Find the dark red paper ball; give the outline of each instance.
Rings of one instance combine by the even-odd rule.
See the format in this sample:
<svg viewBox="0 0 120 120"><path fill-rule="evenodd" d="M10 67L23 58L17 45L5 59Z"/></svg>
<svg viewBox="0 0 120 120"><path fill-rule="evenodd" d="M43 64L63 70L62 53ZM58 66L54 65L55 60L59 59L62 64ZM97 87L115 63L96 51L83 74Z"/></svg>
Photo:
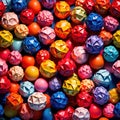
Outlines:
<svg viewBox="0 0 120 120"><path fill-rule="evenodd" d="M34 16L35 17L34 13L32 9L24 9L20 14L20 19L22 23L27 25L31 24L34 20Z"/></svg>
<svg viewBox="0 0 120 120"><path fill-rule="evenodd" d="M73 27L72 32L72 38L74 42L79 43L84 43L86 41L88 34L84 26L80 25L75 25L77 26Z"/></svg>
<svg viewBox="0 0 120 120"><path fill-rule="evenodd" d="M6 9L6 8L3 2L1 0L0 3L0 18L2 16Z"/></svg>
<svg viewBox="0 0 120 120"><path fill-rule="evenodd" d="M116 17L120 17L120 0L113 0L110 8L110 12L112 16Z"/></svg>
<svg viewBox="0 0 120 120"><path fill-rule="evenodd" d="M72 120L72 115L74 111L74 109L70 106L68 107L64 110L62 110L58 111L55 115L54 114L55 120Z"/></svg>
<svg viewBox="0 0 120 120"><path fill-rule="evenodd" d="M81 92L77 95L76 99L78 106L83 107L89 107L92 103L92 97L89 93L85 92Z"/></svg>
<svg viewBox="0 0 120 120"><path fill-rule="evenodd" d="M64 76L67 77L71 76L75 71L76 67L75 62L69 58L67 58L60 60L58 63L58 64L57 68L59 73Z"/></svg>

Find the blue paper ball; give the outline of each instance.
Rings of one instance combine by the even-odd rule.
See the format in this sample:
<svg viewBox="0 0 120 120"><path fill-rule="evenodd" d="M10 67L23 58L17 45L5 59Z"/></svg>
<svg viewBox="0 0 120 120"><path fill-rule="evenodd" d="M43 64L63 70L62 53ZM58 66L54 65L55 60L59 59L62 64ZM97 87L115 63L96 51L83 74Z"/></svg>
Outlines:
<svg viewBox="0 0 120 120"><path fill-rule="evenodd" d="M36 37L32 36L28 37L26 37L23 42L23 48L26 53L32 54L32 55L36 53L40 50L41 46L39 41L38 41Z"/></svg>
<svg viewBox="0 0 120 120"><path fill-rule="evenodd" d="M68 103L68 99L65 94L61 91L57 91L59 92L53 93L53 95L51 97L51 106L55 109L64 109Z"/></svg>
<svg viewBox="0 0 120 120"><path fill-rule="evenodd" d="M4 113L4 109L2 105L0 103L0 115L1 117Z"/></svg>
<svg viewBox="0 0 120 120"><path fill-rule="evenodd" d="M102 86L98 86L100 87L97 87L93 90L94 102L100 105L103 105L108 102L109 98L109 94L107 90L107 89Z"/></svg>
<svg viewBox="0 0 120 120"><path fill-rule="evenodd" d="M9 120L22 120L18 117L14 117Z"/></svg>
<svg viewBox="0 0 120 120"><path fill-rule="evenodd" d="M16 12L20 12L27 7L27 1L25 0L11 0L11 6L15 13Z"/></svg>
<svg viewBox="0 0 120 120"><path fill-rule="evenodd" d="M119 56L119 52L118 51L114 46L110 45L108 47L107 45L104 49L103 53L104 59L108 62L112 62L116 61Z"/></svg>
<svg viewBox="0 0 120 120"><path fill-rule="evenodd" d="M119 102L115 105L114 112L114 113L116 117L120 118L120 102Z"/></svg>
<svg viewBox="0 0 120 120"><path fill-rule="evenodd" d="M109 86L111 83L112 79L111 75L109 71L105 69L101 69L99 70L94 74L92 80L93 78L94 83L99 86L108 87L109 87Z"/></svg>
<svg viewBox="0 0 120 120"><path fill-rule="evenodd" d="M48 108L44 110L42 114L42 120L53 120L53 116L52 112L50 108Z"/></svg>
<svg viewBox="0 0 120 120"><path fill-rule="evenodd" d="M29 97L32 93L34 93L35 90L34 87L33 83L32 83L28 81L24 81L26 82L21 82L20 85L19 93L23 96L25 97Z"/></svg>
<svg viewBox="0 0 120 120"><path fill-rule="evenodd" d="M96 54L100 53L100 52L103 48L104 43L103 43L102 39L98 36L97 35L93 35L91 36L86 40L85 45L87 52L89 52L91 54Z"/></svg>
<svg viewBox="0 0 120 120"><path fill-rule="evenodd" d="M22 42L24 41L20 40L14 39L12 45L11 44L11 49L14 50L21 52L22 50Z"/></svg>
<svg viewBox="0 0 120 120"><path fill-rule="evenodd" d="M104 24L103 17L100 15L96 13L90 13L87 18L86 20L86 24L89 30L90 29L92 31L100 31Z"/></svg>

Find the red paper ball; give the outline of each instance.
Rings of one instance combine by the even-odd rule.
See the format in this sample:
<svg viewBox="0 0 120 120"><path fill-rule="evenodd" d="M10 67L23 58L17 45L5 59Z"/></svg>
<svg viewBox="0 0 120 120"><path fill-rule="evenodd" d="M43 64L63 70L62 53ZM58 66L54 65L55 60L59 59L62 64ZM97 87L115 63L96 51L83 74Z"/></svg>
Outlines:
<svg viewBox="0 0 120 120"><path fill-rule="evenodd" d="M12 92L17 93L19 91L19 87L20 87L18 83L15 83L11 82L11 86L9 91L12 93Z"/></svg>
<svg viewBox="0 0 120 120"><path fill-rule="evenodd" d="M44 49L40 50L39 50L36 55L36 60L37 64L41 64L44 60L46 60L50 59L50 53L46 50L42 50Z"/></svg>
<svg viewBox="0 0 120 120"><path fill-rule="evenodd" d="M79 43L84 43L86 41L88 33L87 32L85 28L83 27L85 26L79 25L75 26L72 30L72 38L74 42Z"/></svg>
<svg viewBox="0 0 120 120"><path fill-rule="evenodd" d="M55 120L72 120L72 115L74 111L74 109L70 106L68 107L64 110L62 110L58 111L55 115Z"/></svg>
<svg viewBox="0 0 120 120"><path fill-rule="evenodd" d="M27 25L31 24L34 20L34 16L35 17L34 13L32 9L24 9L20 14L20 19L22 23Z"/></svg>
<svg viewBox="0 0 120 120"><path fill-rule="evenodd" d="M89 93L85 92L80 92L77 96L76 98L77 100L76 99L78 106L83 107L89 107L92 103L92 97Z"/></svg>
<svg viewBox="0 0 120 120"><path fill-rule="evenodd" d="M97 119L102 116L102 110L99 106L95 104L91 104L89 110L91 118Z"/></svg>
<svg viewBox="0 0 120 120"><path fill-rule="evenodd" d="M9 54L10 54L10 50L8 49L0 49L0 58L1 58L6 61L7 61Z"/></svg>
<svg viewBox="0 0 120 120"><path fill-rule="evenodd" d="M9 87L10 89L11 84L10 80L6 77L8 76L2 76L4 77L0 77L0 94L4 94L8 92L9 92Z"/></svg>
<svg viewBox="0 0 120 120"><path fill-rule="evenodd" d="M115 17L120 17L120 0L113 0L111 4L110 11L111 15Z"/></svg>
<svg viewBox="0 0 120 120"><path fill-rule="evenodd" d="M1 0L0 3L0 18L2 16L5 11L6 8L3 2Z"/></svg>
<svg viewBox="0 0 120 120"><path fill-rule="evenodd" d="M75 62L72 60L68 58L67 58L60 60L58 63L58 64L57 68L59 73L64 76L67 77L71 76L75 71L76 67Z"/></svg>

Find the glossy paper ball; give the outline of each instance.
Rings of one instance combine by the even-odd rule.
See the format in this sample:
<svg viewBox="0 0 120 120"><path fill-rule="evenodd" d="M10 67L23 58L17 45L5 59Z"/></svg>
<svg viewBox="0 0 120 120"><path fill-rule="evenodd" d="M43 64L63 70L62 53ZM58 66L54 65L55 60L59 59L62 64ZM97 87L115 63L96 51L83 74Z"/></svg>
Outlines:
<svg viewBox="0 0 120 120"><path fill-rule="evenodd" d="M119 56L119 52L118 51L114 46L110 45L111 46L106 46L104 49L103 53L104 59L108 62L112 62L116 61Z"/></svg>
<svg viewBox="0 0 120 120"><path fill-rule="evenodd" d="M35 81L34 85L37 92L45 92L46 91L48 87L48 83L45 79L41 78L39 78Z"/></svg>
<svg viewBox="0 0 120 120"><path fill-rule="evenodd" d="M108 118L104 117L100 117L99 120L110 120Z"/></svg>
<svg viewBox="0 0 120 120"><path fill-rule="evenodd" d="M105 30L102 30L99 35L102 39L104 43L104 45L109 45L112 41L112 34L109 32Z"/></svg>
<svg viewBox="0 0 120 120"><path fill-rule="evenodd" d="M118 20L111 16L106 16L104 19L104 28L108 31L112 32L116 30L118 28L119 24Z"/></svg>
<svg viewBox="0 0 120 120"><path fill-rule="evenodd" d="M89 60L89 64L91 67L92 68L98 70L104 66L104 59L102 55L100 54L92 56L91 56Z"/></svg>
<svg viewBox="0 0 120 120"><path fill-rule="evenodd" d="M96 0L95 3L95 8L96 12L98 12L100 14L105 15L108 11L110 7L110 0Z"/></svg>
<svg viewBox="0 0 120 120"><path fill-rule="evenodd" d="M47 9L49 9L53 8L53 7L56 2L56 0L42 0L41 2L43 6Z"/></svg>
<svg viewBox="0 0 120 120"><path fill-rule="evenodd" d="M100 53L100 52L102 49L104 44L102 40L99 36L95 35L93 35L91 36L87 39L85 43L85 47L88 53L89 52L91 54L96 54Z"/></svg>
<svg viewBox="0 0 120 120"><path fill-rule="evenodd" d="M22 67L18 66L14 66L10 68L8 72L8 75L11 80L15 82L17 82L22 80L24 76L24 72Z"/></svg>
<svg viewBox="0 0 120 120"><path fill-rule="evenodd" d="M18 51L11 51L10 55L9 53L8 62L12 65L16 65L20 64L22 60L22 56L20 52Z"/></svg>
<svg viewBox="0 0 120 120"><path fill-rule="evenodd" d="M29 31L28 27L27 26L23 24L20 24L16 26L14 30L14 32L17 38L22 39L23 39L28 35Z"/></svg>
<svg viewBox="0 0 120 120"><path fill-rule="evenodd" d="M1 0L0 2L0 9L1 13L0 11L0 16L1 18L6 9L5 5Z"/></svg>
<svg viewBox="0 0 120 120"><path fill-rule="evenodd" d="M4 48L0 49L0 58L6 61L8 60L8 57L10 53L10 50L6 48L7 49L2 49Z"/></svg>
<svg viewBox="0 0 120 120"><path fill-rule="evenodd" d="M71 14L71 18L72 22L78 24L85 20L86 16L87 18L86 12L84 8L80 6L76 6L78 7L74 7L72 10L70 16Z"/></svg>
<svg viewBox="0 0 120 120"><path fill-rule="evenodd" d="M18 117L14 117L9 120L20 120L22 119Z"/></svg>
<svg viewBox="0 0 120 120"><path fill-rule="evenodd" d="M10 47L8 46L12 45L13 40L13 36L10 32L6 30L2 30L1 32L0 30L0 44L1 42L0 47L5 48Z"/></svg>
<svg viewBox="0 0 120 120"><path fill-rule="evenodd" d="M51 27L45 26L47 27L43 27L40 31L38 35L39 37L39 41L43 43L45 45L49 45L54 42L56 35L54 29L51 28Z"/></svg>
<svg viewBox="0 0 120 120"><path fill-rule="evenodd" d="M39 69L42 76L46 78L50 78L54 76L55 76L55 75L57 71L56 64L55 65L54 61L52 61L48 59L48 60L43 61L40 66L40 69Z"/></svg>
<svg viewBox="0 0 120 120"><path fill-rule="evenodd" d="M13 42L11 46L11 50L17 51L21 52L23 48L22 49L22 45L23 41L18 39L13 39Z"/></svg>
<svg viewBox="0 0 120 120"><path fill-rule="evenodd" d="M9 92L10 86L11 88L11 83L9 79L8 80L7 76L2 76L4 77L0 77L0 94L4 94L8 92Z"/></svg>
<svg viewBox="0 0 120 120"><path fill-rule="evenodd" d="M86 20L86 22L87 28L91 30L92 31L100 31L102 28L104 24L104 22L102 16L96 13L93 13L93 12L89 14Z"/></svg>
<svg viewBox="0 0 120 120"><path fill-rule="evenodd" d="M120 102L119 102L115 105L114 112L114 113L117 118L120 118Z"/></svg>
<svg viewBox="0 0 120 120"><path fill-rule="evenodd" d="M36 55L36 61L39 66L44 60L46 60L50 59L50 55L49 51L48 51L44 49L40 50L39 50Z"/></svg>
<svg viewBox="0 0 120 120"><path fill-rule="evenodd" d="M77 94L76 101L77 101L77 105L80 107L89 107L92 103L92 99L93 97L87 92L79 92L81 93Z"/></svg>
<svg viewBox="0 0 120 120"><path fill-rule="evenodd" d="M33 83L32 83L28 81L23 81L25 82L21 82L20 85L19 93L24 97L28 97L33 93L34 93L35 90L34 87Z"/></svg>
<svg viewBox="0 0 120 120"><path fill-rule="evenodd" d="M120 17L120 1L119 0L115 0L113 1L112 2L110 8L110 12L112 16L116 17Z"/></svg>
<svg viewBox="0 0 120 120"><path fill-rule="evenodd" d="M93 91L94 102L100 105L103 105L108 102L109 98L109 94L107 90L108 89L106 89L102 86L98 87L96 87Z"/></svg>
<svg viewBox="0 0 120 120"><path fill-rule="evenodd" d="M1 25L2 25L4 29L8 30L12 30L16 27L15 26L19 24L19 20L17 14L16 14L13 12L7 12L5 13L4 13L1 19Z"/></svg>
<svg viewBox="0 0 120 120"><path fill-rule="evenodd" d="M47 10L43 10L39 12L36 18L37 19L37 23L41 26L43 27L52 25L54 18L51 12Z"/></svg>
<svg viewBox="0 0 120 120"><path fill-rule="evenodd" d="M22 57L22 59L21 64L23 68L27 68L29 66L34 66L35 64L35 58L33 56L29 55L26 55Z"/></svg>
<svg viewBox="0 0 120 120"><path fill-rule="evenodd" d="M50 108L48 108L44 110L42 114L42 120L53 120L53 114Z"/></svg>
<svg viewBox="0 0 120 120"><path fill-rule="evenodd" d="M68 17L70 13L70 6L67 2L63 1L59 1L57 2L56 2L54 6L54 10L55 16L59 18L60 19L64 19Z"/></svg>
<svg viewBox="0 0 120 120"><path fill-rule="evenodd" d="M51 97L51 106L55 109L64 109L68 103L68 99L65 94L61 91L60 91L53 93Z"/></svg>
<svg viewBox="0 0 120 120"><path fill-rule="evenodd" d="M29 96L28 99L28 104L31 109L37 111L39 111L45 108L46 106L46 97L43 93L39 92L35 92Z"/></svg>
<svg viewBox="0 0 120 120"><path fill-rule="evenodd" d="M62 87L64 92L68 95L73 96L75 96L78 92L79 94L80 88L80 80L79 80L77 75L76 74L72 74L74 75L72 76L66 80L64 80Z"/></svg>
<svg viewBox="0 0 120 120"><path fill-rule="evenodd" d="M26 37L23 42L23 48L26 53L33 54L37 53L40 49L41 47L40 43L37 39L36 37L32 36L28 37Z"/></svg>
<svg viewBox="0 0 120 120"><path fill-rule="evenodd" d="M18 83L12 82L11 81L11 85L9 91L10 93L15 92L13 93L18 93L20 86Z"/></svg>
<svg viewBox="0 0 120 120"><path fill-rule="evenodd" d="M118 60L115 62L114 63L112 66L113 73L116 77L120 78L120 68L119 70L120 66L120 60Z"/></svg>
<svg viewBox="0 0 120 120"><path fill-rule="evenodd" d="M90 114L88 110L86 108L82 107L77 107L79 108L76 108L72 116L72 120L89 120L90 118Z"/></svg>
<svg viewBox="0 0 120 120"><path fill-rule="evenodd" d="M97 119L102 116L102 110L99 106L95 104L91 104L89 110L91 118Z"/></svg>
<svg viewBox="0 0 120 120"><path fill-rule="evenodd" d="M35 66L28 66L25 70L25 78L30 81L35 81L39 76L39 71L37 67Z"/></svg>
<svg viewBox="0 0 120 120"><path fill-rule="evenodd" d="M113 35L113 39L112 37L113 41L113 44L118 48L120 48L120 39L119 41L120 34L120 30L117 30Z"/></svg>
<svg viewBox="0 0 120 120"><path fill-rule="evenodd" d="M71 56L74 61L79 64L85 64L83 63L87 62L88 58L88 55L84 47L82 46L77 46L75 47L74 47L71 53Z"/></svg>
<svg viewBox="0 0 120 120"><path fill-rule="evenodd" d="M101 69L99 70L94 74L92 80L93 78L94 83L99 86L108 87L111 83L112 79L111 75L109 71L105 69Z"/></svg>
<svg viewBox="0 0 120 120"><path fill-rule="evenodd" d="M59 59L66 57L64 56L68 53L69 49L66 43L67 42L65 42L62 40L57 40L51 44L50 47L50 51L52 55L56 58L61 58Z"/></svg>
<svg viewBox="0 0 120 120"><path fill-rule="evenodd" d="M74 61L68 58L65 58L63 59L58 62L57 69L60 74L66 77L69 77L75 72L76 66Z"/></svg>
<svg viewBox="0 0 120 120"><path fill-rule="evenodd" d="M113 118L114 116L114 112L113 114L114 110L114 106L115 107L112 103L109 103L105 105L103 109L103 115L108 118Z"/></svg>
<svg viewBox="0 0 120 120"><path fill-rule="evenodd" d="M56 35L60 38L62 39L66 39L70 34L72 28L70 22L69 22L66 20L61 20L55 24L55 29L54 27Z"/></svg>
<svg viewBox="0 0 120 120"><path fill-rule="evenodd" d="M88 34L84 26L80 25L75 25L77 26L74 26L71 32L73 41L77 43L80 43L81 44L85 42L87 38Z"/></svg>
<svg viewBox="0 0 120 120"><path fill-rule="evenodd" d="M28 8L33 10L33 11L35 15L38 14L41 9L41 5L39 1L40 0L30 0L28 3Z"/></svg>
<svg viewBox="0 0 120 120"><path fill-rule="evenodd" d="M34 14L33 10L31 9L25 8L27 9L22 10L22 12L20 14L20 19L22 23L27 25L31 24L34 20L35 15Z"/></svg>
<svg viewBox="0 0 120 120"><path fill-rule="evenodd" d="M75 2L75 6L82 6L86 11L88 13L92 12L94 10L94 6L95 6L94 0L76 0Z"/></svg>
<svg viewBox="0 0 120 120"><path fill-rule="evenodd" d="M92 70L90 66L86 64L83 65L78 68L78 75L81 79L85 79L93 77L92 76Z"/></svg>
<svg viewBox="0 0 120 120"><path fill-rule="evenodd" d="M61 80L59 78L55 77L54 77L50 79L49 82L49 86L50 90L55 91L57 91L61 88L62 84Z"/></svg>
<svg viewBox="0 0 120 120"><path fill-rule="evenodd" d="M19 110L19 107L20 109L22 102L23 104L23 98L21 97L22 96L17 93L10 93L7 97L7 103L12 109Z"/></svg>
<svg viewBox="0 0 120 120"><path fill-rule="evenodd" d="M11 6L15 13L16 12L20 12L27 7L27 0L11 0Z"/></svg>
<svg viewBox="0 0 120 120"><path fill-rule="evenodd" d="M72 115L74 112L74 108L73 108L70 106L67 107L67 108L63 110L59 110L54 116L55 118L53 119L58 120L72 120Z"/></svg>
<svg viewBox="0 0 120 120"><path fill-rule="evenodd" d="M0 76L6 75L8 71L8 66L5 60L4 60L0 58Z"/></svg>
<svg viewBox="0 0 120 120"><path fill-rule="evenodd" d="M113 88L109 90L109 94L110 98L109 101L113 104L117 104L115 103L119 102L120 98L120 96L116 88Z"/></svg>
<svg viewBox="0 0 120 120"><path fill-rule="evenodd" d="M36 22L32 22L32 23L28 25L29 33L30 36L37 36L39 33L41 29L38 23Z"/></svg>
<svg viewBox="0 0 120 120"><path fill-rule="evenodd" d="M85 79L81 81L81 83L80 88L81 92L91 92L94 88L95 86L93 81L89 79Z"/></svg>

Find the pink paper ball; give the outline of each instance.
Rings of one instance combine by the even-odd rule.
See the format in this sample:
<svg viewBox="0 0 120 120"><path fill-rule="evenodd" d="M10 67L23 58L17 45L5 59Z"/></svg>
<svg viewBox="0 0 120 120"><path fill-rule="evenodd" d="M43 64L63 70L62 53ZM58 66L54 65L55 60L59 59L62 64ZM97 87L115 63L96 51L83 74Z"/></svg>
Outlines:
<svg viewBox="0 0 120 120"><path fill-rule="evenodd" d="M48 87L48 83L45 79L41 78L38 78L35 82L34 84L35 88L38 92L45 92L46 91Z"/></svg>

